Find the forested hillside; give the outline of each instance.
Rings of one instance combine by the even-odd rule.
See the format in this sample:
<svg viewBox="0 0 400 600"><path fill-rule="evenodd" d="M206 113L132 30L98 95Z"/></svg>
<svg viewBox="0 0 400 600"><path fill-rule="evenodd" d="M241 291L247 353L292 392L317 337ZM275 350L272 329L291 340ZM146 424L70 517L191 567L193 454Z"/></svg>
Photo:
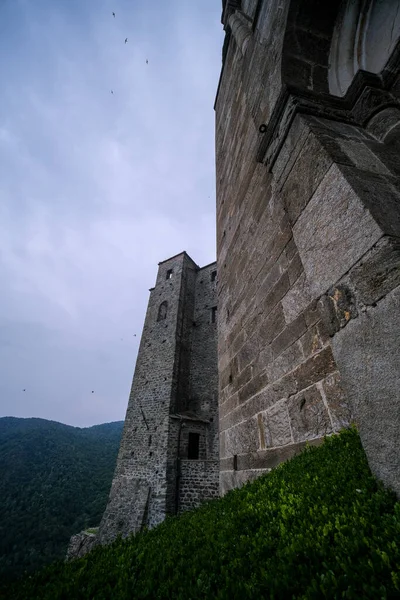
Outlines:
<svg viewBox="0 0 400 600"><path fill-rule="evenodd" d="M107 501L122 431L123 422L108 423L88 428L76 428L56 422L33 418L27 419L6 417L0 419L0 579L18 576L25 570L33 570L64 556L70 536L87 527L98 525Z"/></svg>

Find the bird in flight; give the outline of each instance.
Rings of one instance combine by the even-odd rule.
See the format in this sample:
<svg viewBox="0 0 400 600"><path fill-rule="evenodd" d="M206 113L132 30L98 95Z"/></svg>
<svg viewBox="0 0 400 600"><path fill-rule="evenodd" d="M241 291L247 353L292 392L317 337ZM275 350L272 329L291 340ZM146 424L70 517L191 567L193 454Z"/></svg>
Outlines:
<svg viewBox="0 0 400 600"><path fill-rule="evenodd" d="M23 389L23 392L27 391L25 390L27 389Z"/></svg>
<svg viewBox="0 0 400 600"><path fill-rule="evenodd" d="M146 59L146 64L148 64L148 59Z"/></svg>
<svg viewBox="0 0 400 600"><path fill-rule="evenodd" d="M91 393L93 394L94 393L93 389Z"/></svg>
<svg viewBox="0 0 400 600"><path fill-rule="evenodd" d="M125 38L125 45L127 43L128 39L129 38Z"/></svg>
<svg viewBox="0 0 400 600"><path fill-rule="evenodd" d="M136 337L136 334L133 334L134 337Z"/></svg>
<svg viewBox="0 0 400 600"><path fill-rule="evenodd" d="M115 12L112 12L113 17L115 18Z"/></svg>
<svg viewBox="0 0 400 600"><path fill-rule="evenodd" d="M114 94L113 90L111 90L111 94Z"/></svg>

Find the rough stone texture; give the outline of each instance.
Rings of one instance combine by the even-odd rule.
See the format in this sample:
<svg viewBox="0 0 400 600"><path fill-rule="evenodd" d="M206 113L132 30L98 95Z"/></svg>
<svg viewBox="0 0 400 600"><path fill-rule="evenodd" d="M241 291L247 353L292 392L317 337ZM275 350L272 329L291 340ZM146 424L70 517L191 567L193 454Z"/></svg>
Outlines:
<svg viewBox="0 0 400 600"><path fill-rule="evenodd" d="M344 98L329 96L330 51L332 38L336 35L341 0L323 4L317 0L269 0L234 2L225 1L222 22L227 33L223 66L216 99L217 245L219 276L218 303L219 308L218 347L220 420L221 492L270 469L269 452L274 453L282 461L292 454L279 452L283 448L296 448L306 440L317 440L356 420L362 428L374 427L374 420L393 416L394 398L400 388L399 369L394 369L395 348L381 346L378 358L366 316L376 311L378 326L384 300L399 283L400 189L398 154L400 147L400 93L395 84L400 62L400 52L393 50L393 57L379 76L352 72ZM392 438L387 453L372 441L376 473L389 456L392 467L381 467L384 480L400 487L400 469L395 470L393 456L400 454ZM361 351L374 357L378 371L371 370L375 383L364 382L356 363L355 340L366 347ZM229 29L237 10L248 19L245 49L239 35ZM380 414L360 410L363 396L369 397L373 388ZM387 310L387 329L396 332L396 312ZM396 32L385 31L394 50ZM361 435L366 448L368 435ZM385 392L386 379L391 390ZM369 56L372 49L362 48Z"/></svg>
<svg viewBox="0 0 400 600"><path fill-rule="evenodd" d="M159 264L156 284L151 293L140 345L117 463L107 507L101 522L98 535L99 543L109 543L119 534L124 537L146 526L152 527L160 522L169 514L174 514L209 497L214 497L218 491L218 391L216 323L212 315L217 303L216 292L217 279L215 262L200 269L185 252ZM189 433L197 434L199 442L199 460L187 460Z"/></svg>
<svg viewBox="0 0 400 600"><path fill-rule="evenodd" d="M82 557L93 549L97 542L96 533L92 533L85 531L83 531L80 533L72 536L69 543L67 551L66 560L70 560Z"/></svg>
<svg viewBox="0 0 400 600"><path fill-rule="evenodd" d="M219 496L219 461L205 460L193 461L195 460L180 460L180 485L179 512L193 509L199 506L203 502L215 498Z"/></svg>
<svg viewBox="0 0 400 600"><path fill-rule="evenodd" d="M357 319L351 321L346 328L337 333L333 340L333 349L340 371L343 385L353 405L363 445L373 472L400 495L400 462L399 447L400 413L399 390L400 362L399 342L400 338L400 288L399 286L378 303L376 307L363 312Z"/></svg>

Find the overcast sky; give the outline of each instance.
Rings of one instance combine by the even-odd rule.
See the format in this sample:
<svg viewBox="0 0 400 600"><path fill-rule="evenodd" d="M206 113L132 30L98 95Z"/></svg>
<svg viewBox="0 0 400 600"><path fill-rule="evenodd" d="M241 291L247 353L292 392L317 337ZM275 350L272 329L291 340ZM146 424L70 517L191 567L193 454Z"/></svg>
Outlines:
<svg viewBox="0 0 400 600"><path fill-rule="evenodd" d="M220 0L0 0L0 416L41 417L81 427L124 418L150 289L154 285L158 262L185 249L200 266L215 260L214 100L221 66L222 28L220 22L221 4Z"/></svg>

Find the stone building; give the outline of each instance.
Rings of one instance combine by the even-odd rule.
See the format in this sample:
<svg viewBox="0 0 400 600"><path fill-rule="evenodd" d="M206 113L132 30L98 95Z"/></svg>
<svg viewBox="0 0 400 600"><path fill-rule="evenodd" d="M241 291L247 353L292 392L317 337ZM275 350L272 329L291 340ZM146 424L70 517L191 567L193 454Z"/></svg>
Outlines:
<svg viewBox="0 0 400 600"><path fill-rule="evenodd" d="M216 347L216 264L199 269L185 252L160 264L156 286L151 292L112 490L97 540L105 542L140 528L144 524L153 525L218 493L218 456L221 494L265 472L299 452L307 441L318 444L325 436L356 421L372 471L400 495L400 349L400 0L223 0L222 21L225 33L222 70L215 101L216 135L218 305L218 353ZM83 548L93 540L75 540Z"/></svg>
<svg viewBox="0 0 400 600"><path fill-rule="evenodd" d="M218 296L218 339L221 492L268 470L299 451L308 439L316 441L356 420L372 471L400 494L400 391L400 76L400 0L223 0L222 20L226 35L223 50L223 65L215 103L216 121Z"/></svg>
<svg viewBox="0 0 400 600"><path fill-rule="evenodd" d="M153 527L169 516L197 506L205 500L219 495L217 334L216 288L217 280L216 262L201 268L184 252L160 263L155 287L150 290L150 297L141 340L115 473L107 507L95 543L107 543L119 534L125 536L145 526Z"/></svg>

